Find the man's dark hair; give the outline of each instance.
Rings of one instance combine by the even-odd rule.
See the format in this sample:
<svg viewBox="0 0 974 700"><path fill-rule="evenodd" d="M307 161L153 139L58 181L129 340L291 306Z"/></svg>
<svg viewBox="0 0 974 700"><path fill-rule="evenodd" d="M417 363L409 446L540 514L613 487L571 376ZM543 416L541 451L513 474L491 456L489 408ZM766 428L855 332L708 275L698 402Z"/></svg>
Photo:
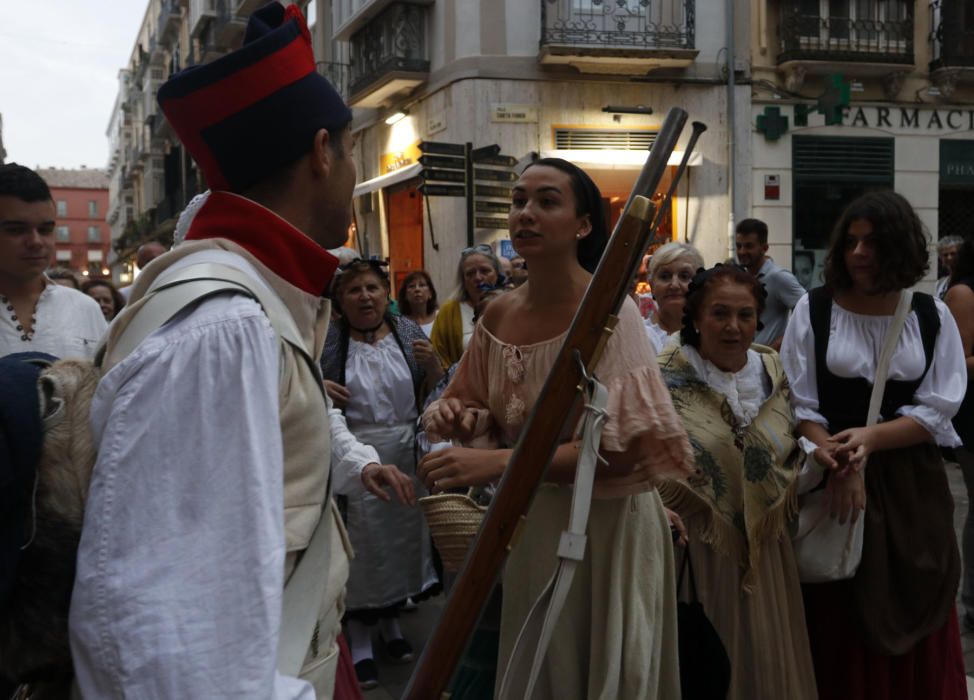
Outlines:
<svg viewBox="0 0 974 700"><path fill-rule="evenodd" d="M756 234L761 245L766 245L768 241L768 228L766 223L760 220L752 218L748 218L739 222L736 227L736 234L741 234L745 235Z"/></svg>
<svg viewBox="0 0 974 700"><path fill-rule="evenodd" d="M854 201L844 210L833 231L830 247L826 257L824 274L826 286L832 291L852 289L853 283L844 259L848 244L848 229L854 221L863 220L871 223L878 271L876 292L891 292L910 287L922 279L929 265L928 242L921 221L907 200L891 190L866 193Z"/></svg>
<svg viewBox="0 0 974 700"><path fill-rule="evenodd" d="M27 202L52 201L50 189L44 180L35 171L16 163L0 164L0 196L12 196Z"/></svg>

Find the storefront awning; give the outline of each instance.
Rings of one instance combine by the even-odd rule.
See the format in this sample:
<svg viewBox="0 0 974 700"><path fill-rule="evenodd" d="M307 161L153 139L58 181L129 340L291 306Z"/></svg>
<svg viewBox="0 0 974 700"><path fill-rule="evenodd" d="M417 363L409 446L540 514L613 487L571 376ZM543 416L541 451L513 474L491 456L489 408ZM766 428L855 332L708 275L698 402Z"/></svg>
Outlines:
<svg viewBox="0 0 974 700"><path fill-rule="evenodd" d="M584 168L592 168L601 170L610 169L621 169L625 170L641 168L646 160L649 151L613 150L583 150L553 150L540 152L541 157L552 157L561 158ZM673 151L668 160L668 166L678 166L684 155L684 151ZM687 166L698 166L703 163L703 159L699 151L695 151L690 158Z"/></svg>
<svg viewBox="0 0 974 700"><path fill-rule="evenodd" d="M353 196L357 196L369 193L410 179L419 175L422 167L418 162L380 176L362 182L355 187L353 192Z"/></svg>

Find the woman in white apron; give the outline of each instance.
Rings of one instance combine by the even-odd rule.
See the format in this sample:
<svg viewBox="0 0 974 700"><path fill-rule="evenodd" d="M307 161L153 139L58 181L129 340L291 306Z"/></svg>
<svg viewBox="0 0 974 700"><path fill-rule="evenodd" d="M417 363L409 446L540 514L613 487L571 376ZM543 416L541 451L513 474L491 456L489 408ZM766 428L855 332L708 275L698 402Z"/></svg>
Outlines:
<svg viewBox="0 0 974 700"><path fill-rule="evenodd" d="M383 464L392 464L411 477L415 475L415 431L418 396L428 382L435 383L441 373L436 356L419 326L405 317L388 315L389 280L379 263L357 260L344 266L332 292L341 317L331 326L322 357L323 376L332 399L344 411L349 428L358 440L375 448ZM377 685L377 669L373 659L372 634L376 625L387 656L396 661L410 662L414 650L398 628L398 612L407 598L424 598L438 583L432 562L430 537L420 509L365 492L345 495L346 525L355 555L351 563L346 599L346 628L358 679L363 689ZM417 359L417 355L431 358L429 372ZM415 479L417 492L423 487Z"/></svg>

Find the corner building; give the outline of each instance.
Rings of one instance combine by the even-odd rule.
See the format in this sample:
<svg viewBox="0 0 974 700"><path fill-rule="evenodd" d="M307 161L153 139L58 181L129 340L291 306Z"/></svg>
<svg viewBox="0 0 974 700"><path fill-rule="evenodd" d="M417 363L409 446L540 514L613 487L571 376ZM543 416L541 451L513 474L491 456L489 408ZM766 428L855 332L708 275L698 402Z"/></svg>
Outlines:
<svg viewBox="0 0 974 700"><path fill-rule="evenodd" d="M739 133L733 140L728 130L727 45L727 8L734 3L681 0L603 2L598 0L440 0L426 4L374 0L319 0L316 7L319 69L335 83L354 110L359 184L355 189L353 243L365 256L389 257L394 285L411 270L426 268L444 299L455 287L455 267L460 251L470 244L489 243L501 254L512 255L507 228L509 192L515 173L534 157L560 156L586 169L601 189L614 224L668 110L676 105L708 126L675 197L663 232L666 239L694 242L709 264L728 257L728 179L745 180L749 175L747 148L750 89L742 83L734 89L733 106ZM499 147L497 166L475 166L473 202L462 195L464 173L422 172L451 164L448 158L421 165L420 142ZM747 22L738 17L740 54L747 55ZM671 162L671 178L690 132L689 122ZM746 81L746 62L732 62L739 84ZM740 210L748 205L746 189L735 197ZM728 144L736 143L733 168Z"/></svg>

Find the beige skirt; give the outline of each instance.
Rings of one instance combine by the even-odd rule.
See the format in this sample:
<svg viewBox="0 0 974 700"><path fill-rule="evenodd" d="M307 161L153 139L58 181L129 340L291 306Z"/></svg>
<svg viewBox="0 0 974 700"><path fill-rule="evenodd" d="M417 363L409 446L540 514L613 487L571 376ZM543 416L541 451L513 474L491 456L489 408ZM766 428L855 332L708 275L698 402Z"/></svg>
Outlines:
<svg viewBox="0 0 974 700"><path fill-rule="evenodd" d="M534 698L557 700L680 699L674 560L668 525L658 493L653 491L619 498L592 501L586 554L575 575L572 587L556 627ZM498 669L498 687L519 630L528 612L556 569L556 551L561 532L568 526L572 487L546 484L539 488L518 542L507 562L503 577L503 601Z"/></svg>
<svg viewBox="0 0 974 700"><path fill-rule="evenodd" d="M818 697L807 632L800 586L790 540L786 531L779 539L764 546L758 563L753 590L749 593L744 592L741 585L743 572L736 559L719 554L700 539L701 515L683 517L688 530L689 545L699 598L708 617L722 639L731 662L731 685L727 700L761 700L765 699L812 700ZM688 600L688 578L685 576L679 600ZM675 558L679 567L683 555L680 551Z"/></svg>

